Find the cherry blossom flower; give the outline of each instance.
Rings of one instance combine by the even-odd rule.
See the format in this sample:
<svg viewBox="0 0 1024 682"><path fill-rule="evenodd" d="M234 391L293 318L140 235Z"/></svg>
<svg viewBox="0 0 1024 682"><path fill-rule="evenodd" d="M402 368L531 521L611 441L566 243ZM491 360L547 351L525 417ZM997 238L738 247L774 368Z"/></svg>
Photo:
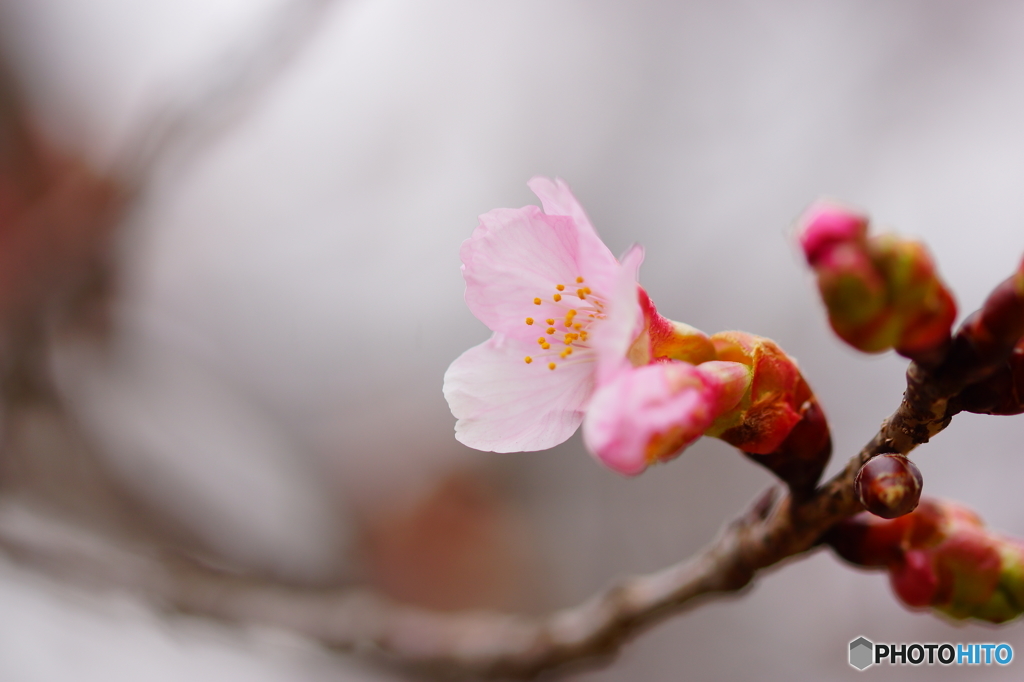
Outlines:
<svg viewBox="0 0 1024 682"><path fill-rule="evenodd" d="M635 246L619 262L603 243L565 182L536 176L528 184L541 200L543 211L536 206L494 210L481 216L479 225L461 249L467 303L471 311L494 332L489 340L467 351L452 363L444 377L444 394L457 421L455 438L472 448L500 452L531 451L550 448L568 439L578 429L599 378L609 377L628 366L627 351L643 326L643 315L637 295L636 273L644 254Z"/></svg>
<svg viewBox="0 0 1024 682"><path fill-rule="evenodd" d="M542 450L566 441L580 425L590 407L584 439L592 453L611 468L628 475L640 473L648 464L670 458L699 437L721 413L737 404L750 382L750 369L738 363L708 362L698 369L688 362L714 361L716 351L704 333L661 317L635 278L644 252L635 246L618 261L601 241L581 207L563 181L537 177L529 182L544 208L498 209L487 213L461 251L468 306L494 333L488 341L467 351L452 364L445 375L444 393L457 420L456 438L472 448L502 452Z"/></svg>

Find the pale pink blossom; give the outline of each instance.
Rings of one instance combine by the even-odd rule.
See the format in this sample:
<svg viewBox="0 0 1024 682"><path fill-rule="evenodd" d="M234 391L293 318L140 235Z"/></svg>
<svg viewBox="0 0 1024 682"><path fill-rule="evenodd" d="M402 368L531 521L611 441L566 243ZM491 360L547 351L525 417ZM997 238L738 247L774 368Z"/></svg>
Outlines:
<svg viewBox="0 0 1024 682"><path fill-rule="evenodd" d="M599 375L609 376L628 364L625 354L644 322L637 296L636 272L644 253L636 246L619 262L602 242L565 182L536 176L528 184L541 200L544 211L533 205L518 209L496 209L480 217L480 224L461 248L467 303L471 311L495 333L488 341L465 352L449 367L444 380L444 394L457 421L455 438L472 448L499 452L546 450L568 439L579 426Z"/></svg>
<svg viewBox="0 0 1024 682"><path fill-rule="evenodd" d="M707 337L691 328L662 319L635 280L644 252L636 245L617 261L601 240L564 181L535 177L528 184L541 200L543 211L535 206L492 211L480 217L480 224L461 248L467 302L472 312L494 332L490 339L456 358L444 376L444 394L456 419L456 439L472 448L500 452L530 451L551 448L569 438L586 418L585 439L592 452L608 466L624 474L637 474L648 464L668 458L699 437L722 412L737 405L749 382L749 370L738 363L706 362L699 367L662 355L659 348L688 349L693 343L673 343L672 333L687 335L710 348Z"/></svg>

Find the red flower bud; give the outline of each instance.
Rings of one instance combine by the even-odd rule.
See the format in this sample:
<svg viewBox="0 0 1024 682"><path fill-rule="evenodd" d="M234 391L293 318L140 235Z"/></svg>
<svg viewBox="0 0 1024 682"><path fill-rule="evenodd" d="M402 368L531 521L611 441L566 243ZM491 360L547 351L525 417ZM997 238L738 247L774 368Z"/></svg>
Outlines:
<svg viewBox="0 0 1024 682"><path fill-rule="evenodd" d="M1002 415L1014 415L1024 413L1024 339L1022 339L1013 351L1005 364L988 378L971 385L956 397L955 406L957 410L981 414Z"/></svg>
<svg viewBox="0 0 1024 682"><path fill-rule="evenodd" d="M901 600L910 607L926 607L932 604L939 585L939 581L928 553L922 550L910 550L904 553L902 560L895 563L890 570L890 580L894 591Z"/></svg>
<svg viewBox="0 0 1024 682"><path fill-rule="evenodd" d="M739 448L752 459L772 471L795 491L805 491L815 485L831 453L831 439L826 419L810 388L800 373L795 361L787 355L772 340L741 332L714 333L711 338L719 360L738 362L751 368L751 382L748 392L736 407L719 417L705 434L718 437Z"/></svg>
<svg viewBox="0 0 1024 682"><path fill-rule="evenodd" d="M985 528L975 513L959 504L925 499L916 510L895 520L887 521L866 513L837 524L823 538L844 559L859 566L887 568L895 594L907 605L914 608L931 607L957 619L970 618L999 623L1015 618L1024 610L1024 548L1019 541L1001 536Z"/></svg>
<svg viewBox="0 0 1024 682"><path fill-rule="evenodd" d="M998 368L1024 336L1024 293L1021 289L1022 271L1018 270L1014 275L1000 283L992 292L979 310L970 316L957 332L957 341L969 343L971 356L958 360L959 364L970 364L972 370L982 378Z"/></svg>
<svg viewBox="0 0 1024 682"><path fill-rule="evenodd" d="M911 512L918 506L922 487L922 476L917 466L903 455L891 454L876 457L870 460L860 469L855 480L855 490L858 498L868 511L877 516L887 519L897 518Z"/></svg>

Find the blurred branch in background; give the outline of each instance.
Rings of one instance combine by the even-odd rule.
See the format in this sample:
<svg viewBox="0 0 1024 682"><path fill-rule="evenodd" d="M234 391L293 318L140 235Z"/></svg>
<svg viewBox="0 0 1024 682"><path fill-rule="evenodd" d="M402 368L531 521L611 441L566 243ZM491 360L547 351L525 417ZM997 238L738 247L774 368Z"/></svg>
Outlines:
<svg viewBox="0 0 1024 682"><path fill-rule="evenodd" d="M699 597L741 591L761 570L813 548L826 528L861 509L853 492L853 477L867 459L885 452L906 452L949 424L943 402L964 387L960 381L935 380L928 369L912 368L907 398L874 439L837 476L806 498L764 496L695 558L651 574L620 580L579 606L538 618L463 610L474 577L509 570L499 548L477 563L477 574L458 574L459 590L437 603L424 603L421 591L404 576L376 570L370 581L380 591L302 586L231 567L112 478L52 385L46 352L56 339L87 334L102 346L109 330L109 305L117 290L114 242L125 234L127 218L166 168L187 161L239 122L307 42L331 0L289 2L227 60L230 64L169 93L136 128L110 168L98 169L43 138L20 103L16 84L5 75L0 83L0 369L3 410L3 451L0 455L0 546L16 560L70 581L137 594L164 608L241 624L263 624L295 632L336 648L367 653L400 666L453 675L528 676L577 662L600 661L651 624L695 604ZM475 546L485 546L493 507L486 493L456 482L445 498L460 497L468 513L432 501L406 518L384 520L366 540L389 565L412 564L407 570L420 573L424 537L456 519ZM457 554L466 548L453 542L431 550ZM416 608L382 594L420 604Z"/></svg>
<svg viewBox="0 0 1024 682"><path fill-rule="evenodd" d="M760 571L814 548L828 528L864 509L855 492L855 477L866 462L882 453L907 453L945 428L952 417L946 406L974 378L1003 363L1013 348L965 361L963 354L951 353L945 363L910 366L907 391L899 407L862 451L848 462L844 470L805 499L778 495L773 487L721 533L717 540L691 559L649 575L620 579L580 605L539 618L474 611L447 613L403 605L366 590L306 590L219 571L187 559L167 555L156 548L118 547L103 539L90 537L79 529L18 510L0 512L0 544L22 561L74 580L107 587L132 590L169 609L245 624L269 625L299 633L334 648L368 654L401 667L452 677L527 678L572 664L594 664L616 653L623 644L651 625L694 605L698 598L737 592L747 586ZM953 340L954 347L962 347L972 328L968 324ZM1019 336L1024 316L1015 315L1012 333Z"/></svg>

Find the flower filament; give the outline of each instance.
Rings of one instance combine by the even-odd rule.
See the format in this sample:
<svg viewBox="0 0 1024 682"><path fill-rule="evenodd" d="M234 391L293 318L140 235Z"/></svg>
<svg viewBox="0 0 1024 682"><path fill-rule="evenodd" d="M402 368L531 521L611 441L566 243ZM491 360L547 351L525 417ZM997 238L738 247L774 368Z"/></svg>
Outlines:
<svg viewBox="0 0 1024 682"><path fill-rule="evenodd" d="M548 359L547 366L549 370L553 370L572 356L573 363L594 361L594 351L588 344L589 329L596 321L604 319L606 302L602 297L595 295L589 287L584 286L577 289L575 293L581 303L574 308L562 302L562 296L559 292L565 291L566 285L557 283L549 303L545 303L542 297L533 298L534 305L546 305L547 309L556 308L555 314L543 320L548 324L544 335L536 338L541 351L537 356L525 356L524 361L528 364L532 364L535 357ZM583 284L585 279L578 275L575 279L576 284ZM529 316L526 320L526 325L533 325L534 319ZM552 350L552 344L560 344L563 348ZM559 325L563 331L559 331Z"/></svg>

